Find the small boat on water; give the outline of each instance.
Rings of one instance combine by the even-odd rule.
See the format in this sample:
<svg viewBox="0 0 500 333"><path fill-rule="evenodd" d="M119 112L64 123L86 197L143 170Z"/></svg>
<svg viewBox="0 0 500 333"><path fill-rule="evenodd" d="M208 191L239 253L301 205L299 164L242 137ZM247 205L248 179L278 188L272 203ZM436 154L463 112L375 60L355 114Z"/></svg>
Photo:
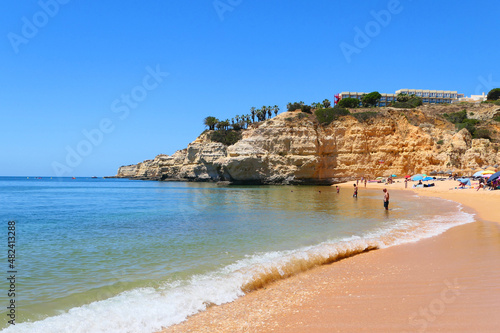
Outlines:
<svg viewBox="0 0 500 333"><path fill-rule="evenodd" d="M95 176L90 177L93 179L97 179L99 177Z"/></svg>

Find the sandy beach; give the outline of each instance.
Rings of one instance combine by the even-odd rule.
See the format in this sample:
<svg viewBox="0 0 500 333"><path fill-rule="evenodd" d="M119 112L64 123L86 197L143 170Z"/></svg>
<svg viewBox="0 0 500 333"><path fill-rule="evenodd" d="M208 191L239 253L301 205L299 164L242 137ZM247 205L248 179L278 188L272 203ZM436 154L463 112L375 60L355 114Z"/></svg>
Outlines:
<svg viewBox="0 0 500 333"><path fill-rule="evenodd" d="M500 304L500 211L496 206L500 198L500 191L487 191L471 189L456 189L458 181L437 181L435 187L413 189L411 181L406 189L403 181L388 185L368 183L367 188L388 189L393 199L401 191L413 191L419 195L438 197L462 203L466 211L475 213L478 221L453 228L440 235L417 242L369 252L304 272L250 293L234 302L214 307L162 332L404 332L496 332L500 326L500 318L497 314ZM353 182L341 184L341 191L352 191ZM359 195L363 195L364 184L360 186Z"/></svg>

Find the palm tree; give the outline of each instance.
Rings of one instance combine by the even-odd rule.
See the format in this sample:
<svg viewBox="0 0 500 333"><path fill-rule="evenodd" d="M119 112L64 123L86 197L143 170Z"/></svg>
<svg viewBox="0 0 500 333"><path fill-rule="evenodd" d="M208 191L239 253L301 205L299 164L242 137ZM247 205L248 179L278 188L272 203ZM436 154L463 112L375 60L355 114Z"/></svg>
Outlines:
<svg viewBox="0 0 500 333"><path fill-rule="evenodd" d="M216 117L210 116L209 116L204 119L204 125L206 125L209 129L210 130L214 130L216 125L219 121Z"/></svg>
<svg viewBox="0 0 500 333"><path fill-rule="evenodd" d="M261 110L263 111L263 120L266 120L267 110L267 106L263 106Z"/></svg>
<svg viewBox="0 0 500 333"><path fill-rule="evenodd" d="M276 104L273 109L274 109L275 116L277 116L279 109L279 108Z"/></svg>
<svg viewBox="0 0 500 333"><path fill-rule="evenodd" d="M331 104L331 102L327 99L326 98L323 102L324 107L326 108L330 108Z"/></svg>
<svg viewBox="0 0 500 333"><path fill-rule="evenodd" d="M270 119L272 116L272 107L270 106L267 107L268 118Z"/></svg>
<svg viewBox="0 0 500 333"><path fill-rule="evenodd" d="M251 111L252 121L255 122L256 107L255 109L255 107L251 107Z"/></svg>
<svg viewBox="0 0 500 333"><path fill-rule="evenodd" d="M257 112L257 117L259 121L261 121L265 120L264 112L265 114L264 110L260 109L258 109Z"/></svg>

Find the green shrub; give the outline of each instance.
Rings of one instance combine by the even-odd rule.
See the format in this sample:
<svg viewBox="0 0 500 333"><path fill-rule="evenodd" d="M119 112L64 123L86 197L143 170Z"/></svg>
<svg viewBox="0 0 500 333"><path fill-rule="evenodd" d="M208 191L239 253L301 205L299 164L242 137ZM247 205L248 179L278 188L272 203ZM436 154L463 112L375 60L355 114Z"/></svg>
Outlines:
<svg viewBox="0 0 500 333"><path fill-rule="evenodd" d="M309 117L306 115L308 114L302 113L298 113L300 114L297 114L296 118L301 119Z"/></svg>
<svg viewBox="0 0 500 333"><path fill-rule="evenodd" d="M438 140L437 143L439 145L441 145L445 142L442 140Z"/></svg>
<svg viewBox="0 0 500 333"><path fill-rule="evenodd" d="M447 113L443 114L444 118L445 118L452 123L457 124L462 123L466 118L467 120L467 110L465 109L459 112L456 112L448 114Z"/></svg>
<svg viewBox="0 0 500 333"><path fill-rule="evenodd" d="M416 107L407 102L394 102L390 104L391 107L400 108L407 108L407 109L411 108L415 108Z"/></svg>
<svg viewBox="0 0 500 333"><path fill-rule="evenodd" d="M390 106L397 108L414 108L423 105L423 103L422 98L414 96L414 97L409 98L407 101L402 102L398 101L399 102L393 102Z"/></svg>
<svg viewBox="0 0 500 333"><path fill-rule="evenodd" d="M359 107L359 100L355 98L354 98L346 97L348 98L343 98L338 102L338 106L344 108L355 108Z"/></svg>
<svg viewBox="0 0 500 333"><path fill-rule="evenodd" d="M344 108L336 106L337 107L325 109L319 109L315 111L316 118L317 118L319 122L323 125L328 125L328 124L342 116L349 115L350 111Z"/></svg>
<svg viewBox="0 0 500 333"><path fill-rule="evenodd" d="M404 103L409 101L411 97L411 96L405 93L399 93L396 98L397 102Z"/></svg>
<svg viewBox="0 0 500 333"><path fill-rule="evenodd" d="M302 105L301 107L301 111L307 113L312 114L311 108L312 109L310 105Z"/></svg>
<svg viewBox="0 0 500 333"><path fill-rule="evenodd" d="M498 122L500 122L500 112L498 112L494 115L493 120L494 120ZM496 111L500 111L500 109L498 110Z"/></svg>
<svg viewBox="0 0 500 333"><path fill-rule="evenodd" d="M366 107L372 107L376 106L378 102L381 98L382 96L379 92L375 91L374 91L363 96L362 101L363 106Z"/></svg>
<svg viewBox="0 0 500 333"><path fill-rule="evenodd" d="M476 130L474 124L470 123L460 123L456 125L458 131L463 130L461 129L466 128L472 136Z"/></svg>
<svg viewBox="0 0 500 333"><path fill-rule="evenodd" d="M416 107L423 105L423 101L422 98L418 97L412 97L409 101L410 104Z"/></svg>
<svg viewBox="0 0 500 333"><path fill-rule="evenodd" d="M480 102L483 104L489 104L500 105L500 100L496 100L492 101L487 100L487 101Z"/></svg>
<svg viewBox="0 0 500 333"><path fill-rule="evenodd" d="M482 138L491 140L491 134L489 130L485 128L481 128L476 130L475 130L473 134L473 138Z"/></svg>
<svg viewBox="0 0 500 333"><path fill-rule="evenodd" d="M368 112L363 112L352 114L359 122L365 122L369 120L370 119L380 116L380 113L371 111L366 111Z"/></svg>
<svg viewBox="0 0 500 333"><path fill-rule="evenodd" d="M462 123L468 124L477 125L480 121L476 119L464 119Z"/></svg>
<svg viewBox="0 0 500 333"><path fill-rule="evenodd" d="M500 99L500 88L495 88L491 90L490 90L487 96L487 100L490 101L495 101Z"/></svg>
<svg viewBox="0 0 500 333"><path fill-rule="evenodd" d="M304 105L304 103L302 102L296 102L292 103L288 103L287 106L287 110L290 111L295 111L299 109L301 109L302 105Z"/></svg>
<svg viewBox="0 0 500 333"><path fill-rule="evenodd" d="M242 136L241 131L229 130L218 130L211 133L210 138L211 141L218 142L222 143L228 146L232 145L241 140Z"/></svg>

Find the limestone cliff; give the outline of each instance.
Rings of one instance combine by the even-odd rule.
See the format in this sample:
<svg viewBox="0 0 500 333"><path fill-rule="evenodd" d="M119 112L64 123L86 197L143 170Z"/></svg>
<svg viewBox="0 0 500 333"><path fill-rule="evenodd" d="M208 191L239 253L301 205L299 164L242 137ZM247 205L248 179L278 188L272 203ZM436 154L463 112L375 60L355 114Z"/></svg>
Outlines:
<svg viewBox="0 0 500 333"><path fill-rule="evenodd" d="M429 173L434 170L439 171L473 169L487 165L497 165L500 157L498 140L499 126L492 119L499 106L483 105L469 106L471 118L479 119L488 127L494 140L473 139L467 129L457 132L454 125L443 118L442 113L461 111L465 106L425 106L415 109L376 108L378 115L362 121L352 115L345 116L325 126L319 124L315 116L298 112L285 112L272 119L251 125L249 129L243 130L242 139L232 146L210 141L210 132L206 132L185 148L170 156L160 155L135 165L121 167L116 177L143 179L209 181L229 181L234 183L277 184L326 184L362 176L370 177L385 176L392 174L402 175L418 173ZM350 110L355 113L361 110Z"/></svg>

